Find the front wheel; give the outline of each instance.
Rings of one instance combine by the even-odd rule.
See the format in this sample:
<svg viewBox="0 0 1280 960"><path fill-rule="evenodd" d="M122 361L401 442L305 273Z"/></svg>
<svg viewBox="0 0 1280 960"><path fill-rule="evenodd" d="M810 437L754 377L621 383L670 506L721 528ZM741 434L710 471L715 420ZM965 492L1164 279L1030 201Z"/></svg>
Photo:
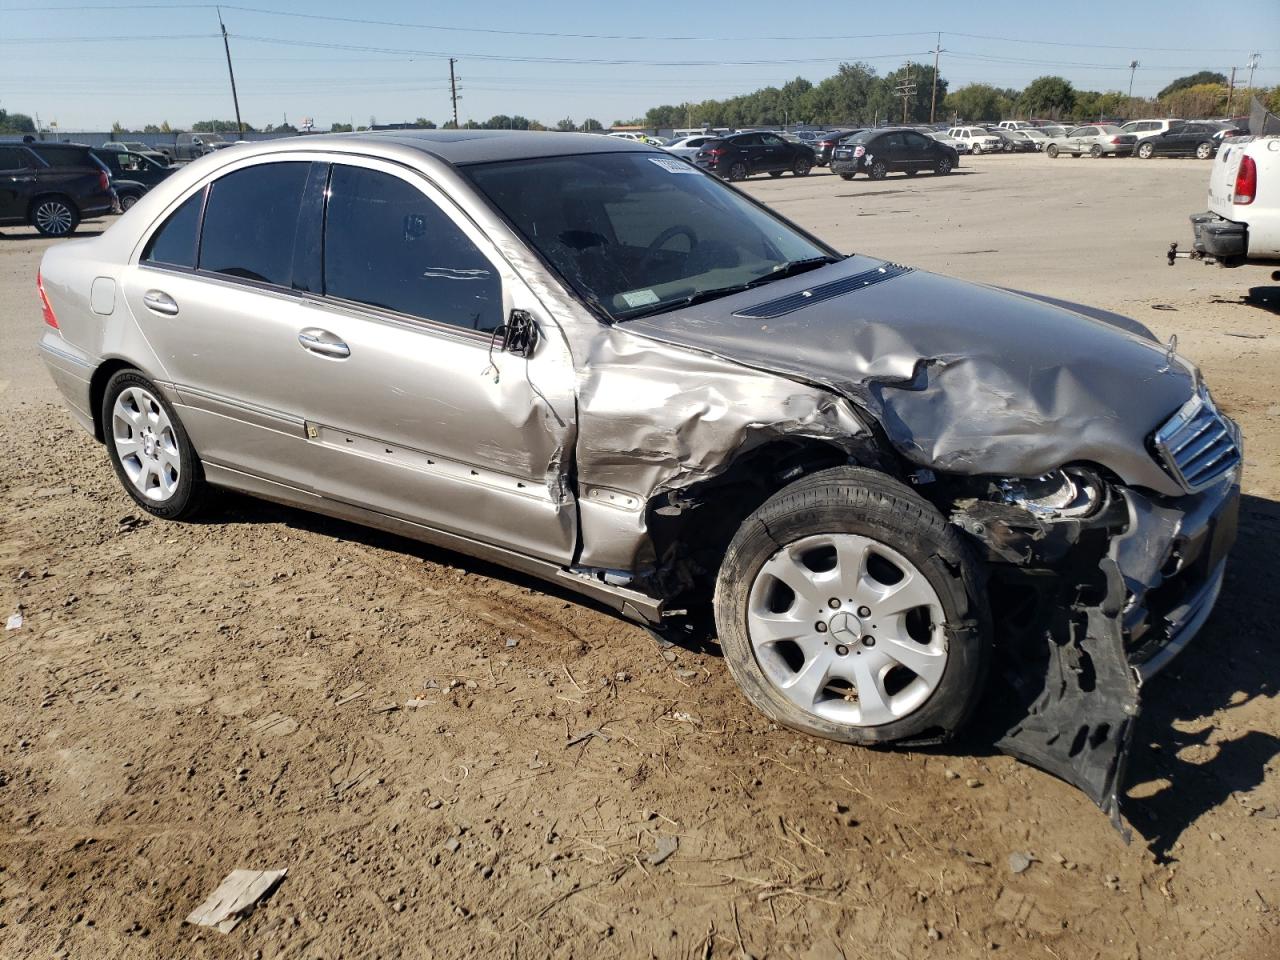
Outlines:
<svg viewBox="0 0 1280 960"><path fill-rule="evenodd" d="M770 178L778 178L782 176L783 171L770 171Z"/></svg>
<svg viewBox="0 0 1280 960"><path fill-rule="evenodd" d="M1141 143L1137 150L1137 156L1142 159L1151 159L1154 155L1154 146L1149 143Z"/></svg>
<svg viewBox="0 0 1280 960"><path fill-rule="evenodd" d="M853 179L855 175L851 173L842 173L838 175L843 179L841 180L849 181Z"/></svg>
<svg viewBox="0 0 1280 960"><path fill-rule="evenodd" d="M983 152L983 148L979 143L975 143L970 147L970 152L974 155L979 155Z"/></svg>
<svg viewBox="0 0 1280 960"><path fill-rule="evenodd" d="M812 165L808 158L800 157L795 162L792 171L795 176L802 177L807 176L810 172Z"/></svg>
<svg viewBox="0 0 1280 960"><path fill-rule="evenodd" d="M105 391L100 415L102 431L113 467L122 485L135 502L150 514L166 519L177 520L196 513L206 498L206 487L200 462L177 415L156 386L135 370L120 370L110 378Z"/></svg>
<svg viewBox="0 0 1280 960"><path fill-rule="evenodd" d="M1211 157L1213 150L1213 145L1208 142L1203 142L1196 147L1195 154L1196 158L1204 160Z"/></svg>
<svg viewBox="0 0 1280 960"><path fill-rule="evenodd" d="M905 175L908 177L914 177L918 174L919 170L917 167L908 167L905 171Z"/></svg>
<svg viewBox="0 0 1280 960"><path fill-rule="evenodd" d="M1095 143L1090 150L1090 156L1095 159L1101 158L1103 155L1103 149L1101 145Z"/></svg>
<svg viewBox="0 0 1280 960"><path fill-rule="evenodd" d="M74 232L79 223L79 212L66 198L54 196L37 200L31 211L31 223L41 235L49 237L64 237Z"/></svg>
<svg viewBox="0 0 1280 960"><path fill-rule="evenodd" d="M748 175L746 164L740 161L732 164L729 169L727 179L732 182L738 182L746 179Z"/></svg>
<svg viewBox="0 0 1280 960"><path fill-rule="evenodd" d="M745 521L729 545L717 581L714 600L716 624L728 667L750 701L777 722L815 735L849 743L946 739L967 720L981 696L988 659L986 604L974 560L953 526L930 504L901 483L866 468L842 467L818 472L779 491Z"/></svg>
<svg viewBox="0 0 1280 960"><path fill-rule="evenodd" d="M953 170L953 164L950 158L944 157L937 161L934 172L938 175L947 175Z"/></svg>
<svg viewBox="0 0 1280 960"><path fill-rule="evenodd" d="M1049 158L1056 159L1059 154L1059 147L1055 144L1050 144L1045 148L1045 152Z"/></svg>

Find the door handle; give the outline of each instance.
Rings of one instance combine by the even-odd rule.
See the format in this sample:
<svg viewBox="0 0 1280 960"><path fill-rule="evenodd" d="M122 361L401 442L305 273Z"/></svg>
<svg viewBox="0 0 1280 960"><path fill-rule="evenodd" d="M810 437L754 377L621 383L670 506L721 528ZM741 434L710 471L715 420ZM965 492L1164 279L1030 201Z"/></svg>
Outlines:
<svg viewBox="0 0 1280 960"><path fill-rule="evenodd" d="M350 356L350 349L347 344L330 332L319 328L306 328L299 332L298 339L303 348L309 351L329 358L342 359Z"/></svg>
<svg viewBox="0 0 1280 960"><path fill-rule="evenodd" d="M161 290L148 290L143 297L144 305L153 312L170 316L177 315L179 311L178 303L169 295Z"/></svg>

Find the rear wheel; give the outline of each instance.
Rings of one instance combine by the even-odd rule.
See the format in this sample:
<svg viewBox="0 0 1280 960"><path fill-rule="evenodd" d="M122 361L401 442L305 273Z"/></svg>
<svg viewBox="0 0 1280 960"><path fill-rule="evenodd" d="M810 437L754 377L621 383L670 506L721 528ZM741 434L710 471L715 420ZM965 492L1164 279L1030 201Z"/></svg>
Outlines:
<svg viewBox="0 0 1280 960"><path fill-rule="evenodd" d="M58 196L37 199L32 207L30 215L31 223L41 235L52 237L61 237L69 235L74 232L79 222L79 213L75 206L66 198Z"/></svg>
<svg viewBox="0 0 1280 960"><path fill-rule="evenodd" d="M888 173L888 168L886 162L879 160L875 160L871 165L868 171L868 177L873 180L882 180L886 178Z"/></svg>
<svg viewBox="0 0 1280 960"><path fill-rule="evenodd" d="M1140 159L1151 159L1155 153L1153 144L1149 143L1141 143L1138 147L1136 154Z"/></svg>
<svg viewBox="0 0 1280 960"><path fill-rule="evenodd" d="M734 163L729 167L727 179L730 181L737 182L746 179L748 175L748 171L745 163L739 161Z"/></svg>
<svg viewBox="0 0 1280 960"><path fill-rule="evenodd" d="M126 194L120 197L120 205L122 212L128 210L137 203L140 198L136 195L132 194Z"/></svg>
<svg viewBox="0 0 1280 960"><path fill-rule="evenodd" d="M810 172L812 165L811 161L805 157L801 157L796 159L792 169L794 175L800 177L807 176Z"/></svg>
<svg viewBox="0 0 1280 960"><path fill-rule="evenodd" d="M983 151L982 145L978 143L973 143L969 151L974 155L980 155Z"/></svg>
<svg viewBox="0 0 1280 960"><path fill-rule="evenodd" d="M122 485L135 502L149 513L162 518L175 520L190 516L202 506L207 494L201 464L176 413L163 397L159 389L136 370L121 370L111 377L106 387L100 415L102 431L113 467Z"/></svg>
<svg viewBox="0 0 1280 960"><path fill-rule="evenodd" d="M1049 158L1056 159L1059 155L1059 147L1055 144L1050 144L1045 148L1045 152Z"/></svg>
<svg viewBox="0 0 1280 960"><path fill-rule="evenodd" d="M1197 159L1209 159L1213 151L1213 145L1209 142L1203 142L1196 146L1195 155Z"/></svg>
<svg viewBox="0 0 1280 960"><path fill-rule="evenodd" d="M812 734L849 743L945 738L965 722L981 696L988 656L986 607L975 564L955 530L933 506L900 483L865 468L841 467L816 473L781 490L746 520L728 547L717 581L714 604L718 632L728 666L749 700L775 721Z"/></svg>

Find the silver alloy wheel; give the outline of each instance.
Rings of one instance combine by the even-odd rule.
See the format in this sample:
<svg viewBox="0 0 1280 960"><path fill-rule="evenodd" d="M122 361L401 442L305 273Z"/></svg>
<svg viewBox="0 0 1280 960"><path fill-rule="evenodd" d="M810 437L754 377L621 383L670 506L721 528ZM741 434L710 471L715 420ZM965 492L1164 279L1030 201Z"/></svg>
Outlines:
<svg viewBox="0 0 1280 960"><path fill-rule="evenodd" d="M175 432L166 412L157 399L146 389L131 386L123 390L116 398L112 412L112 440L123 470L136 490L147 499L160 503L169 500L176 492L181 474L180 453Z"/></svg>
<svg viewBox="0 0 1280 960"><path fill-rule="evenodd" d="M1205 143L1200 143L1196 149L1195 156L1199 159L1208 159L1212 152L1212 145Z"/></svg>
<svg viewBox="0 0 1280 960"><path fill-rule="evenodd" d="M808 536L778 550L760 569L748 595L747 624L751 647L762 672L778 692L802 710L831 722L860 726L877 726L909 716L929 698L942 679L948 656L944 611L938 594L923 573L900 553L871 538L854 534Z"/></svg>
<svg viewBox="0 0 1280 960"><path fill-rule="evenodd" d="M71 230L73 219L72 212L65 202L58 200L46 200L37 205L34 218L36 226L43 232L49 235L59 236L67 233Z"/></svg>

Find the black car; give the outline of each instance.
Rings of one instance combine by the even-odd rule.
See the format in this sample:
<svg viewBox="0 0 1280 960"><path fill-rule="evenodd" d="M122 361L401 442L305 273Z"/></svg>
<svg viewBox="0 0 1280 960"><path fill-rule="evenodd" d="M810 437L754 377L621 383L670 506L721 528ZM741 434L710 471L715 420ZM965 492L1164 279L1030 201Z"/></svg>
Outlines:
<svg viewBox="0 0 1280 960"><path fill-rule="evenodd" d="M817 165L824 166L829 165L835 149L843 139L863 131L859 128L849 128L829 131L818 137L814 143Z"/></svg>
<svg viewBox="0 0 1280 960"><path fill-rule="evenodd" d="M739 181L758 173L767 173L776 178L789 170L797 176L806 176L815 164L815 151L807 145L789 142L776 134L764 132L736 134L707 142L695 156L694 161L697 166L730 181Z"/></svg>
<svg viewBox="0 0 1280 960"><path fill-rule="evenodd" d="M960 163L956 149L909 129L878 129L860 132L842 141L834 151L831 162L831 170L846 180L852 179L858 172L865 172L870 179L877 180L884 179L890 172L901 171L912 177L924 169L942 175L948 174Z"/></svg>
<svg viewBox="0 0 1280 960"><path fill-rule="evenodd" d="M1134 147L1133 155L1143 159L1148 159L1157 156L1194 156L1201 159L1207 159L1214 156L1221 141L1217 136L1222 129L1217 125L1208 123L1184 123L1172 126L1166 132L1141 138Z"/></svg>
<svg viewBox="0 0 1280 960"><path fill-rule="evenodd" d="M145 155L130 151L94 149L94 156L107 167L112 178L116 180L127 180L151 187L162 181L176 171L177 167L163 165Z"/></svg>
<svg viewBox="0 0 1280 960"><path fill-rule="evenodd" d="M21 142L0 142L0 226L31 224L41 235L58 237L72 234L82 219L109 213L114 207L109 172L86 145Z"/></svg>

